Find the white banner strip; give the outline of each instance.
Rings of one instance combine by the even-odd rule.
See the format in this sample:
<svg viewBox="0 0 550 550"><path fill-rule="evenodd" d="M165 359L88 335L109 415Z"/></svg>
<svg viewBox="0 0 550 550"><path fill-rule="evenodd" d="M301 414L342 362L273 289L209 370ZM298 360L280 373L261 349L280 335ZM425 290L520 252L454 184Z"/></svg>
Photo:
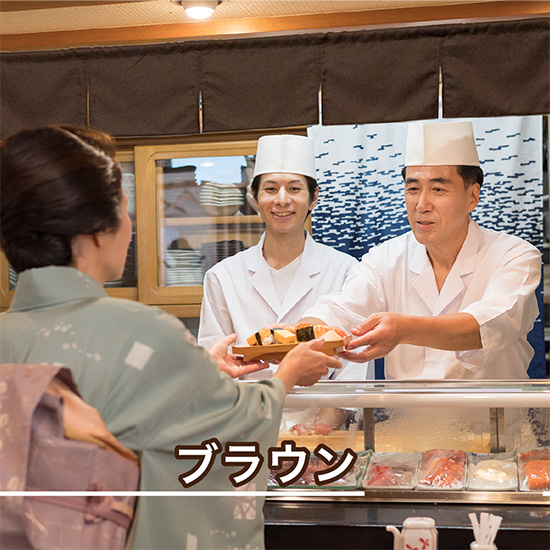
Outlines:
<svg viewBox="0 0 550 550"><path fill-rule="evenodd" d="M101 496L122 497L126 496L145 497L151 496L158 497L177 497L181 496L194 497L205 496L209 497L262 496L305 496L309 497L336 496L352 496L365 497L365 491L328 491L316 490L280 491L274 490L272 491L0 491L0 497L43 496L71 496L78 497L95 496L93 497Z"/></svg>

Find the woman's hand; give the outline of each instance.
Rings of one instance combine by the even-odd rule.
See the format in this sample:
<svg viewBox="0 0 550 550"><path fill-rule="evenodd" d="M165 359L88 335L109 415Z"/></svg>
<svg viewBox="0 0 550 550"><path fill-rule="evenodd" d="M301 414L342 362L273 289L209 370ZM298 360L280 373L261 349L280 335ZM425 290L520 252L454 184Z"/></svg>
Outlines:
<svg viewBox="0 0 550 550"><path fill-rule="evenodd" d="M327 374L330 368L341 368L341 363L336 357L327 355L320 350L324 344L324 340L320 338L301 343L290 351L286 355L281 361L278 369L274 376L282 379L288 392L295 385L311 386L319 380L322 376Z"/></svg>
<svg viewBox="0 0 550 550"><path fill-rule="evenodd" d="M225 372L234 378L237 378L243 375L250 374L268 368L270 364L259 361L255 362L243 362L242 358L230 353L229 348L237 339L236 333L225 337L210 347L209 352L212 357L216 360L221 371Z"/></svg>

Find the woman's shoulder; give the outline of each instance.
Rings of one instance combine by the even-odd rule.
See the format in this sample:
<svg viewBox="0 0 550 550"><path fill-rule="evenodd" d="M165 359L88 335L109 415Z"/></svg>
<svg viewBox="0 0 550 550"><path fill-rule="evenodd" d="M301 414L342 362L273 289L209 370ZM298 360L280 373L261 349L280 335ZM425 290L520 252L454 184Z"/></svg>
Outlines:
<svg viewBox="0 0 550 550"><path fill-rule="evenodd" d="M96 300L89 313L106 324L130 331L144 330L149 331L158 330L159 332L170 330L170 327L179 331L183 325L179 319L156 306L147 305L136 301L119 298L110 297L107 297Z"/></svg>

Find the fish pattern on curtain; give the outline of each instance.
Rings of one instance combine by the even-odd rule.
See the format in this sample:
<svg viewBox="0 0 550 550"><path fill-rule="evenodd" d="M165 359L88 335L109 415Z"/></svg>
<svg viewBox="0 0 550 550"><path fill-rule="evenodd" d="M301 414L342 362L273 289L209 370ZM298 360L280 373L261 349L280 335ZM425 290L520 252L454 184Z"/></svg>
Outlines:
<svg viewBox="0 0 550 550"><path fill-rule="evenodd" d="M350 254L359 259L372 247L409 230L405 207L401 171L404 165L406 138L408 123L392 123L337 126L313 126L308 128L308 136L313 139L316 158L316 169L319 186L319 203L312 215L312 232L316 240ZM524 117L501 117L472 119L480 161L485 177L481 191L479 204L471 215L482 226L516 235L528 241L542 251L543 227L543 206L542 189L543 167L543 136L541 115ZM541 314L529 338L536 351L528 374L533 377L544 377L545 373L542 283L537 293ZM446 122L465 119L445 119Z"/></svg>

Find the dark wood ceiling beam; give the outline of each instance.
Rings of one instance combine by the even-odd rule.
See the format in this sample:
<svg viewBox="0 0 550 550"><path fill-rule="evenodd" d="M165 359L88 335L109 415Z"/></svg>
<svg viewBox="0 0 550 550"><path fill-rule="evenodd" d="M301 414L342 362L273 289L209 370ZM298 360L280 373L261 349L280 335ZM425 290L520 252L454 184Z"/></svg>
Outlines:
<svg viewBox="0 0 550 550"><path fill-rule="evenodd" d="M145 26L9 35L1 35L0 40L0 50L5 51L25 51L45 49L58 49L71 47L170 42L195 39L232 38L274 34L367 28L381 26L395 26L418 23L453 22L464 20L491 20L550 16L550 4L547 0L541 1L528 1L481 2L474 4L451 5L322 14L199 22Z"/></svg>

